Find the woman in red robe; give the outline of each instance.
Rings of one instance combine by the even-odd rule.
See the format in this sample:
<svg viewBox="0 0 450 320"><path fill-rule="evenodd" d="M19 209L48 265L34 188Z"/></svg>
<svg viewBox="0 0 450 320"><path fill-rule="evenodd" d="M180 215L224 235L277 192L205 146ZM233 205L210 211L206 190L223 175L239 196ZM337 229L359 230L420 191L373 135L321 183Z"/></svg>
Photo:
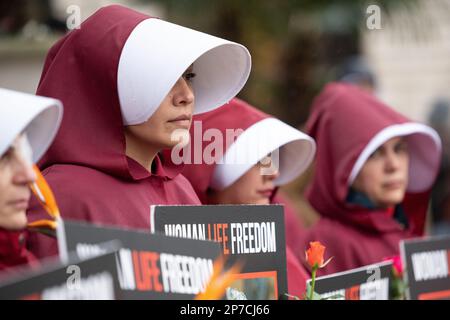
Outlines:
<svg viewBox="0 0 450 320"><path fill-rule="evenodd" d="M39 159L46 150L53 139L60 124L62 115L62 106L60 101L0 88L0 214L0 272L16 272L15 267L22 265L36 265L36 260L33 254L25 248L27 219L26 212L31 195L29 185L37 180L33 169L32 164Z"/></svg>
<svg viewBox="0 0 450 320"><path fill-rule="evenodd" d="M202 154L203 158L200 164L196 164L194 159L184 158L192 163L185 166L184 174L192 184L199 197L204 204L268 204L279 203L275 198L278 187L295 179L306 169L313 159L315 151L315 143L311 138L298 130L236 98L228 104L216 110L194 118L194 124L191 130L191 144L194 148L189 154ZM286 249L288 284L289 294L301 298L305 290L308 275L294 255L288 243ZM286 231L293 232L301 229L298 225L293 212L285 210ZM194 149L200 144L201 150ZM199 139L203 140L201 144L197 143Z"/></svg>
<svg viewBox="0 0 450 320"><path fill-rule="evenodd" d="M441 148L441 143L438 135L432 128L410 120L396 112L370 94L352 85L333 83L326 86L314 101L307 125L307 132L316 139L318 148L313 178L306 195L309 202L321 215L321 219L298 239L295 251L299 259L304 259L303 251L310 241L319 241L327 247L327 255L335 257L325 268L320 270L320 274L327 274L381 262L384 258L399 255L399 240L423 236L430 192L439 167Z"/></svg>
<svg viewBox="0 0 450 320"><path fill-rule="evenodd" d="M48 53L38 88L38 94L59 98L65 105L65 115L58 135L39 165L54 192L63 218L137 229L150 230L150 206L156 204L200 204L189 182L181 175L182 165L174 165L167 151L179 142L173 139L174 132L188 134L192 115L214 109L231 99L244 85L249 75L251 60L247 49L241 45L173 24L118 5L113 5L102 8L56 43ZM40 258L57 254L56 240L45 236L35 235L28 243L29 248ZM31 219L40 219L44 213L36 201L31 204L29 215Z"/></svg>

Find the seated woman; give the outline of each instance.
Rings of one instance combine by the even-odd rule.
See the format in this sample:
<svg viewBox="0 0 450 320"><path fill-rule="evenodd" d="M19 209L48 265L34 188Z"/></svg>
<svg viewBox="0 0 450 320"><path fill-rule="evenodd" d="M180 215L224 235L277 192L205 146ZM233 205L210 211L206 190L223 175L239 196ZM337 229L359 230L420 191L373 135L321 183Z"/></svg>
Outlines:
<svg viewBox="0 0 450 320"><path fill-rule="evenodd" d="M326 86L314 101L307 125L308 133L317 140L318 150L315 166L315 173L306 195L309 202L321 214L321 219L298 239L295 251L300 259L304 259L303 252L310 241L319 241L327 247L327 254L334 257L333 261L320 271L322 275L341 271L379 262L385 258L399 254L399 244L400 240L423 235L430 190L435 180L440 161L441 143L438 134L430 127L409 120L381 102L369 93L352 85L332 83Z"/></svg>
<svg viewBox="0 0 450 320"><path fill-rule="evenodd" d="M47 181L53 189L63 218L128 228L150 230L149 206L157 204L199 204L199 200L188 181L181 175L182 165L175 165L166 152L179 142L172 137L174 132L183 131L188 137L192 114L211 110L229 101L244 85L250 72L251 58L246 48L237 44L152 17L118 5L102 7L81 24L80 28L72 30L55 44L48 53L37 92L42 95L58 98L65 104L65 115L59 132L54 142L39 164ZM57 254L56 240L36 234L28 243L30 249L40 258ZM29 210L30 218L39 219L44 212L35 201Z"/></svg>
<svg viewBox="0 0 450 320"><path fill-rule="evenodd" d="M58 100L40 97L0 88L0 231L0 272L11 271L13 267L25 264L35 264L35 258L25 247L25 229L27 225L26 211L31 194L29 184L34 182L36 178L32 165L38 160L47 149L56 134L62 115L62 105Z"/></svg>
<svg viewBox="0 0 450 320"><path fill-rule="evenodd" d="M223 143L215 144L218 148L212 153L212 158L208 159L208 141L203 142L201 153L204 157L201 164L190 164L185 166L184 174L193 186L203 204L271 204L277 191L278 187L291 181L303 172L311 162L315 153L315 143L309 136L275 118L268 115L239 99L235 98L228 104L216 110L194 118L194 125L190 132L194 147L198 138L214 133L220 134ZM289 294L301 297L305 289L305 282L308 277L288 246L286 250ZM201 124L201 137L196 130Z"/></svg>

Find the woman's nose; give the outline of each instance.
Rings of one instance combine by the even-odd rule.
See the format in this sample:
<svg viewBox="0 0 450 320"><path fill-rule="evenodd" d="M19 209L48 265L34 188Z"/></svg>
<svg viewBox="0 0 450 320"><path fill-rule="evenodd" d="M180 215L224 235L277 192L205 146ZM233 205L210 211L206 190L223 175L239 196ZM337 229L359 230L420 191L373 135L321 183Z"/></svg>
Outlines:
<svg viewBox="0 0 450 320"><path fill-rule="evenodd" d="M15 169L13 181L16 184L26 184L30 183L35 182L37 178L35 173L33 169L33 165L28 161L20 156L17 156L15 162Z"/></svg>
<svg viewBox="0 0 450 320"><path fill-rule="evenodd" d="M177 82L172 90L174 91L173 97L175 106L185 106L193 104L195 98L193 90L190 84L182 77L181 77Z"/></svg>
<svg viewBox="0 0 450 320"><path fill-rule="evenodd" d="M271 166L272 167L267 168L266 167L263 173L263 175L264 179L272 181L278 178L280 175L279 169Z"/></svg>
<svg viewBox="0 0 450 320"><path fill-rule="evenodd" d="M389 171L394 171L398 169L399 168L400 160L399 155L394 152L388 152L386 156L386 169Z"/></svg>

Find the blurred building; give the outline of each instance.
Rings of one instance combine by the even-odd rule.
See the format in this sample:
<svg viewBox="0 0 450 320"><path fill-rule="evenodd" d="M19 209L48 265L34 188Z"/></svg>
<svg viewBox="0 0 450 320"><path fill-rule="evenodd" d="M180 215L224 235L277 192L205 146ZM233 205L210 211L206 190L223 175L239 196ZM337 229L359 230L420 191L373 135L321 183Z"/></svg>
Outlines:
<svg viewBox="0 0 450 320"><path fill-rule="evenodd" d="M382 30L368 30L363 28L361 45L363 52L375 73L378 81L378 92L379 96L399 111L416 120L426 122L433 102L439 97L450 97L450 0L419 0L407 6L400 6L388 14L382 14Z"/></svg>
<svg viewBox="0 0 450 320"><path fill-rule="evenodd" d="M35 93L48 49L67 31L66 21L73 12L74 5L79 9L81 23L100 7L114 3L128 6L149 14L164 17L164 11L161 6L147 2L128 0L115 1L99 0L51 0L47 1L23 0L2 0L2 14L0 18L0 87L12 89L31 93Z"/></svg>

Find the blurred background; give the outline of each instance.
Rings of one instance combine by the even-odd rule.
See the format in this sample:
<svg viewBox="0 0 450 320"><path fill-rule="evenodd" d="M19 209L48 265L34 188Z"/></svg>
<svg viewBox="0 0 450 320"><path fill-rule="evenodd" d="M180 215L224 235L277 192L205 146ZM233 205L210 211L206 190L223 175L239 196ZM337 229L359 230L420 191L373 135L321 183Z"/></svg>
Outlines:
<svg viewBox="0 0 450 320"><path fill-rule="evenodd" d="M430 124L439 132L443 141L444 151L441 171L433 195L428 224L428 232L434 234L450 233L450 161L449 157L450 119L450 0L392 0L376 1L342 0L338 1L317 0L137 0L107 1L92 0L0 0L0 87L35 93L46 54L51 45L72 27L78 13L81 22L102 6L114 3L122 4L182 25L242 43L249 48L253 59L253 67L249 81L239 96L261 109L300 129L308 118L310 104L315 95L330 81L344 81L353 83L367 89L398 111L413 119ZM305 226L312 224L318 216L303 199L302 194L313 168L308 173L284 188L283 192L297 210Z"/></svg>

